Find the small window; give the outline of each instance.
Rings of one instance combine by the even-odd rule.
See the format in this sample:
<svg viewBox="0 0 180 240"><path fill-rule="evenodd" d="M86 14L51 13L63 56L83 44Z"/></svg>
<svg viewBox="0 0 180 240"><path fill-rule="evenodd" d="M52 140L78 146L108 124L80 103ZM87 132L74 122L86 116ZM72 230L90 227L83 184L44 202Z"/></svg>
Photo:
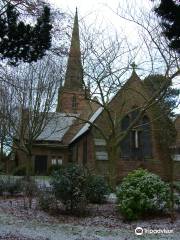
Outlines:
<svg viewBox="0 0 180 240"><path fill-rule="evenodd" d="M94 140L95 145L98 146L105 146L106 144L105 140L104 139L100 139L96 138Z"/></svg>
<svg viewBox="0 0 180 240"><path fill-rule="evenodd" d="M58 156L53 156L51 160L51 164L54 165L62 165L62 157L61 156L57 157Z"/></svg>
<svg viewBox="0 0 180 240"><path fill-rule="evenodd" d="M76 110L77 106L77 100L75 94L72 98L72 109L75 110Z"/></svg>
<svg viewBox="0 0 180 240"><path fill-rule="evenodd" d="M99 160L108 160L108 153L106 151L102 151L100 152L96 152L96 159Z"/></svg>
<svg viewBox="0 0 180 240"><path fill-rule="evenodd" d="M52 159L51 161L52 165L56 165L56 159Z"/></svg>
<svg viewBox="0 0 180 240"><path fill-rule="evenodd" d="M63 159L59 158L57 160L57 165L62 165L62 160Z"/></svg>

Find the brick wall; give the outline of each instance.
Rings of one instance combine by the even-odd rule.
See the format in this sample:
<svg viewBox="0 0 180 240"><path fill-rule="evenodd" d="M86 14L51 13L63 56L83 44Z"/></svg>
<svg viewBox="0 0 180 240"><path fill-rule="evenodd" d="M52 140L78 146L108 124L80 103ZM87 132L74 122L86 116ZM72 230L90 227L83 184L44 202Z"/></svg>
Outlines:
<svg viewBox="0 0 180 240"><path fill-rule="evenodd" d="M85 92L83 90L77 91L67 90L63 88L62 88L59 96L58 103L57 111L60 112L73 113L81 113L85 108L87 104L87 100L85 98ZM73 97L75 97L76 101L76 107L73 107Z"/></svg>
<svg viewBox="0 0 180 240"><path fill-rule="evenodd" d="M35 157L38 156L47 156L47 172L52 163L52 157L57 157L57 158L61 156L63 160L63 165L66 165L68 162L69 152L67 147L62 148L62 146L58 146L54 147L52 145L42 146L37 146L37 145L33 147L32 152L32 160L31 164L33 171L34 169L34 165ZM18 166L25 165L26 163L26 154L23 152L19 150L16 153L16 157L18 160Z"/></svg>
<svg viewBox="0 0 180 240"><path fill-rule="evenodd" d="M159 175L164 179L167 179L169 169L166 164L168 160L166 154L163 150L160 143L160 139L158 137L158 133L156 123L154 117L154 110L155 109L151 108L146 111L146 115L149 119L151 123L151 130L152 152L152 158L148 159L139 161L134 159L126 160L119 158L117 165L117 170L118 174L117 181L119 181L131 171L140 167L144 168ZM136 74L125 85L122 90L120 90L112 100L108 107L111 109L111 115L113 119L120 119L124 116L135 106L143 106L149 98L148 94L147 94L143 84L140 80ZM106 112L104 112L96 119L95 123L103 130L106 135L109 135L111 128L109 118ZM106 176L108 173L108 161L104 161L96 160L94 154L94 160L89 157L88 161L91 166L91 164L95 165L96 171L97 172ZM96 130L92 128L89 134L92 139L89 147L88 152L90 152L94 149L94 143L93 139L98 137L102 137ZM83 136L78 140L79 149L81 149L84 136ZM180 175L176 169L175 174L175 178L178 179Z"/></svg>

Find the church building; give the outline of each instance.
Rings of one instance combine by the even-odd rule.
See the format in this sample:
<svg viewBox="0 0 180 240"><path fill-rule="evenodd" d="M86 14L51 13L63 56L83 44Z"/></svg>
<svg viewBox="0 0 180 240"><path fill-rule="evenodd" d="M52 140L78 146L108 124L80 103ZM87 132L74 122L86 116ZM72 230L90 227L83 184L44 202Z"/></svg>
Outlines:
<svg viewBox="0 0 180 240"><path fill-rule="evenodd" d="M108 164L109 158L107 148L107 143L98 130L101 129L106 136L111 136L111 124L106 111L94 101L90 99L89 89L84 88L83 77L83 70L81 60L78 19L78 15L76 10L74 22L65 78L64 85L59 89L56 113L49 113L54 115L51 120L33 144L33 158L32 167L35 173L43 175L47 174L49 168L53 165L65 165L71 162L77 163L87 167L98 174L108 175ZM163 151L159 140L155 123L153 120L154 116L153 111L150 109L145 112L136 125L127 135L121 143L116 169L117 169L117 181L121 180L130 171L142 167L158 174L165 179L167 174L165 165L166 155ZM141 107L149 97L143 83L136 73L134 68L131 76L124 85L111 100L108 105L112 120L121 119L119 126L115 131L126 131L131 123L138 113L138 107ZM18 151L16 155L17 165L23 164L25 156L23 153ZM180 175L178 172L175 177L180 179Z"/></svg>

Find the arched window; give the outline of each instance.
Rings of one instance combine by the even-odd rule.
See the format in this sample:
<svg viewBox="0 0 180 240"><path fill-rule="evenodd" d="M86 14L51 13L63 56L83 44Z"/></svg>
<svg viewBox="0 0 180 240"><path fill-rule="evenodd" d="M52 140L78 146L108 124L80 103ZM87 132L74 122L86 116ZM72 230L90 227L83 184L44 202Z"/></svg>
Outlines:
<svg viewBox="0 0 180 240"><path fill-rule="evenodd" d="M151 128L149 118L146 116L144 116L142 120L142 145L143 155L145 158L149 158L152 157L152 149L151 132Z"/></svg>
<svg viewBox="0 0 180 240"><path fill-rule="evenodd" d="M138 116L139 112L139 110L137 106L133 106L132 109L131 115L131 119L132 121Z"/></svg>
<svg viewBox="0 0 180 240"><path fill-rule="evenodd" d="M130 158L131 154L131 137L129 133L123 140L121 143L121 156L124 158ZM128 127L130 123L130 118L129 116L125 116L122 120L121 127L121 131L126 131L126 130Z"/></svg>
<svg viewBox="0 0 180 240"><path fill-rule="evenodd" d="M141 160L145 158L150 158L152 155L151 131L151 128L149 118L145 115L128 134L125 138L121 143L121 157L128 159ZM136 118L138 114L138 110L134 110L129 116L125 116L122 121L121 124L121 131L126 131L126 130L131 122Z"/></svg>

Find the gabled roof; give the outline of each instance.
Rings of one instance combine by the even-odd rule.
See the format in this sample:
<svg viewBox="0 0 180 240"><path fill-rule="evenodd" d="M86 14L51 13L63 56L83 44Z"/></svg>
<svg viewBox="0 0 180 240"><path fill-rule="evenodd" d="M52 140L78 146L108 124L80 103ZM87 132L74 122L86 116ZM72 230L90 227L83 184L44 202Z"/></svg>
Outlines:
<svg viewBox="0 0 180 240"><path fill-rule="evenodd" d="M91 125L91 123L93 123L99 116L103 111L105 109L102 107L98 108L97 110L92 116L86 124L85 122L85 124L77 133L72 139L70 142L71 143L73 142L87 131L88 131ZM132 73L130 77L121 89L119 89L119 91L113 96L109 102L109 104L110 104L122 89L126 88L129 84L135 83L136 85L136 82L140 82L141 84L141 80L134 69L133 69Z"/></svg>
<svg viewBox="0 0 180 240"><path fill-rule="evenodd" d="M103 107L101 107L96 110L96 111L88 121L77 133L73 138L70 143L74 142L76 139L82 135L90 128L91 124L92 123L93 123L102 112L103 111Z"/></svg>
<svg viewBox="0 0 180 240"><path fill-rule="evenodd" d="M38 137L36 140L37 141L57 141L61 142L62 141L64 136L72 125L74 124L74 120L75 121L77 116L79 116L78 114L70 113L60 113L57 112L53 113L49 113L49 121L42 132Z"/></svg>

